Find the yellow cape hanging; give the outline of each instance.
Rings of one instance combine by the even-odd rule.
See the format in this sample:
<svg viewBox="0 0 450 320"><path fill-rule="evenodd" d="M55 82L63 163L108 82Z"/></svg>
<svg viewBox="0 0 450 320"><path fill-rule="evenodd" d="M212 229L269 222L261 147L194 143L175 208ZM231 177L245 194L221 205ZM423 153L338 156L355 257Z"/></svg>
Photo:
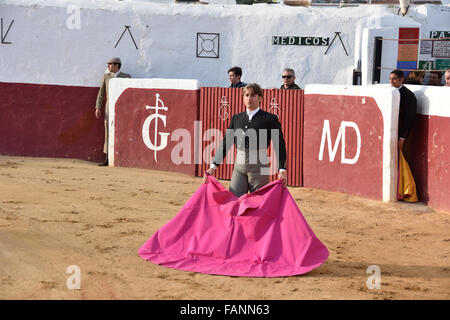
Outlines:
<svg viewBox="0 0 450 320"><path fill-rule="evenodd" d="M399 173L398 194L398 198L408 202L418 202L418 199L416 189L416 185L409 166L404 156L402 151L400 151L399 158Z"/></svg>

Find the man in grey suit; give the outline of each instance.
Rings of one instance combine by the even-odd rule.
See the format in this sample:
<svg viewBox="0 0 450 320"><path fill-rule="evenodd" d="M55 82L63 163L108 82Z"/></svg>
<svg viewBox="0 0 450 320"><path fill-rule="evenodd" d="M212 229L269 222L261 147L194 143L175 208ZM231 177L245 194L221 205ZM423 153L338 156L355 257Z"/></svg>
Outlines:
<svg viewBox="0 0 450 320"><path fill-rule="evenodd" d="M109 131L108 120L108 102L107 104L108 96L108 83L111 78L130 78L132 77L128 74L120 71L121 66L121 62L120 58L115 57L107 60L108 69L109 73L105 73L102 78L102 79L96 102L95 115L97 119L100 119L105 98L106 98L104 118L105 136L104 147L103 151L106 155L106 160L98 165L100 166L108 166L108 135Z"/></svg>
<svg viewBox="0 0 450 320"><path fill-rule="evenodd" d="M254 192L270 182L269 169L269 160L267 156L267 149L271 140L276 155L279 173L278 178L283 180L283 185L287 186L286 175L286 149L280 122L276 115L263 111L259 107L263 97L263 92L261 88L258 84L252 83L245 86L243 90L244 103L247 110L233 116L224 138L216 152L213 161L204 176L204 183L208 182L208 174L212 175L217 167L222 163L224 158L234 143L237 149L236 158L230 186L230 191L238 197L250 192Z"/></svg>

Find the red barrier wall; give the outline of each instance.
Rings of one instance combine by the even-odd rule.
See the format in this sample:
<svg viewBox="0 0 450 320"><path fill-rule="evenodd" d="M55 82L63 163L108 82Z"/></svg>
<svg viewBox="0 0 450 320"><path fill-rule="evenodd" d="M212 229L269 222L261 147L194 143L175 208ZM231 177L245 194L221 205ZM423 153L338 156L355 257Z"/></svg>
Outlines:
<svg viewBox="0 0 450 320"><path fill-rule="evenodd" d="M195 175L196 166L194 162L194 121L198 119L199 90L154 89L134 88L128 88L122 92L115 105L114 165L119 166L145 168L185 173ZM189 140L187 145L191 150L185 149L184 152L189 152L187 163L175 164L172 158L172 152L181 141L172 141L173 132L178 129L183 129L189 132ZM144 140L145 134L149 139L146 144ZM144 133L143 127L147 121L147 127ZM155 148L149 149L148 142ZM164 139L168 139L166 144L164 146ZM153 108L147 110L146 105ZM157 117L155 107L158 106ZM184 155L180 149L180 156ZM167 134L167 138L162 137Z"/></svg>
<svg viewBox="0 0 450 320"><path fill-rule="evenodd" d="M416 119L415 125L404 146L405 156L408 161L416 183L417 193L420 201L425 203L433 209L441 211L450 212L450 106L448 101L450 101L450 89L445 87L429 86L407 85L408 88L413 91L417 99L418 113Z"/></svg>
<svg viewBox="0 0 450 320"><path fill-rule="evenodd" d="M103 148L104 131L103 120L96 119L94 114L95 102L98 88L92 87L86 87L9 83L0 82L0 154L18 156L73 158L92 161L99 161L104 159Z"/></svg>
<svg viewBox="0 0 450 320"><path fill-rule="evenodd" d="M304 108L303 171L303 186L362 196L379 200L383 199L383 171L383 120L382 115L374 99L370 97L335 95L306 94ZM357 130L351 126L355 124L359 130L361 147L360 146L359 158L356 159L357 152L358 137ZM341 133L341 139L337 140L338 134L344 120L350 124ZM335 154L334 160L330 162L329 142ZM325 121L328 121L329 137L323 133L327 126ZM346 162L345 158L357 161L353 164ZM319 159L322 144L323 148L322 160ZM345 145L345 154L340 153Z"/></svg>
<svg viewBox="0 0 450 320"><path fill-rule="evenodd" d="M288 182L289 186L302 186L302 149L301 145L302 137L302 129L303 115L302 111L303 99L303 90L291 90L263 89L264 98L261 108L264 110L278 115L281 123L287 150L287 160ZM200 111L199 115L202 122L202 131L204 132L211 128L216 128L220 130L223 136L229 125L230 120L233 115L244 111L245 107L243 102L242 89L238 88L202 87L200 90ZM235 150L233 146L227 156L229 162L221 164L214 175L220 179L231 179L233 168ZM208 157L205 163L198 166L198 175L201 176L208 167L210 162ZM214 141L203 141L202 151ZM215 142L213 155L221 140ZM271 179L275 179L277 175L273 175Z"/></svg>
<svg viewBox="0 0 450 320"><path fill-rule="evenodd" d="M404 155L408 159L416 184L419 200L425 203L435 209L443 211L450 212L450 118L437 116L418 115L416 121L415 127L409 139L409 143L405 147L407 154Z"/></svg>
<svg viewBox="0 0 450 320"><path fill-rule="evenodd" d="M375 100L369 97L345 95L341 88L332 95L320 94L324 89L320 86L319 91L306 95L303 115L303 91L266 89L262 109L271 112L280 108L280 119L287 144L289 183L293 186L302 186L342 192L381 200L382 168L382 153L383 119ZM202 129L219 128L223 133L229 123L229 118L222 121L219 117L226 109L230 115L244 111L241 89L217 88L201 88L201 90L192 90L154 89L129 89L117 102L117 118L131 117L127 123L117 122L117 134L114 139L117 165L152 168L201 175L208 164L194 165L194 134L193 121L202 120ZM94 105L98 88L0 82L0 155L74 158L93 161L103 161L103 121L94 117ZM416 181L419 199L434 209L450 212L450 132L450 115L442 102L448 93L445 88L418 86L410 86L418 98L419 113L415 127L409 140L414 146L406 146L406 154ZM144 109L146 105L155 106L157 92L168 108L167 112L159 112L167 117L165 128L159 118L158 132L169 132L167 149L157 152L158 163L154 162L155 152L147 148L142 138L142 128L145 121L155 110ZM335 145L339 128L342 121L354 122L360 130L361 140L360 159L354 164L341 163L341 144ZM184 128L191 137L191 163L176 165L171 162L171 152L179 142L170 139L174 129ZM329 120L331 144L336 154L333 162L329 162L328 139L323 148L323 160L318 160L324 125L324 120ZM357 140L354 128L350 126L346 128L345 157L352 158L356 151L355 147ZM232 165L219 166L218 178L231 179ZM148 128L149 137L153 139L155 121L151 121ZM389 181L389 174L385 174L385 188ZM158 134L156 144L160 144L161 138ZM304 139L302 135L302 123L304 123ZM203 142L203 148L211 142Z"/></svg>

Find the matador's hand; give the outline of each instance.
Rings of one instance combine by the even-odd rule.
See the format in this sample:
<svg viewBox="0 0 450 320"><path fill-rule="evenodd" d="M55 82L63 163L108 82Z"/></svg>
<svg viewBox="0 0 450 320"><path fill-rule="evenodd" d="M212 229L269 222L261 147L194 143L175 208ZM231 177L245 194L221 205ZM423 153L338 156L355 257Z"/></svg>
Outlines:
<svg viewBox="0 0 450 320"><path fill-rule="evenodd" d="M287 187L287 178L286 171L280 171L278 174L278 179L281 179L283 182L283 186L286 187Z"/></svg>
<svg viewBox="0 0 450 320"><path fill-rule="evenodd" d="M206 172L205 170L204 177L204 183L208 183L208 178L207 174L212 175L213 175L213 174L215 170L211 168L209 168Z"/></svg>

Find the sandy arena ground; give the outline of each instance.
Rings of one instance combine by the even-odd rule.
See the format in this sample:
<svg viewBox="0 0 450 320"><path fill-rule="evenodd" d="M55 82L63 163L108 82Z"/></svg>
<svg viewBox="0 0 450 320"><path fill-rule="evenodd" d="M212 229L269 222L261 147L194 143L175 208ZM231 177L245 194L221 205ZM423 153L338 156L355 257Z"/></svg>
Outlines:
<svg viewBox="0 0 450 320"><path fill-rule="evenodd" d="M342 194L304 188L289 188L303 214L317 236L330 249L330 257L322 266L305 275L279 278L246 278L211 275L174 270L147 262L138 256L137 250L155 231L171 219L202 183L201 178L174 173L128 168L97 167L95 163L66 159L28 158L0 156L0 299L335 299L450 299L450 214L436 212L422 204L384 203ZM81 290L69 290L65 284L70 275L66 271L69 265L78 265L81 271ZM381 289L368 289L366 282L370 275L366 271L370 265L377 265L381 272Z"/></svg>

